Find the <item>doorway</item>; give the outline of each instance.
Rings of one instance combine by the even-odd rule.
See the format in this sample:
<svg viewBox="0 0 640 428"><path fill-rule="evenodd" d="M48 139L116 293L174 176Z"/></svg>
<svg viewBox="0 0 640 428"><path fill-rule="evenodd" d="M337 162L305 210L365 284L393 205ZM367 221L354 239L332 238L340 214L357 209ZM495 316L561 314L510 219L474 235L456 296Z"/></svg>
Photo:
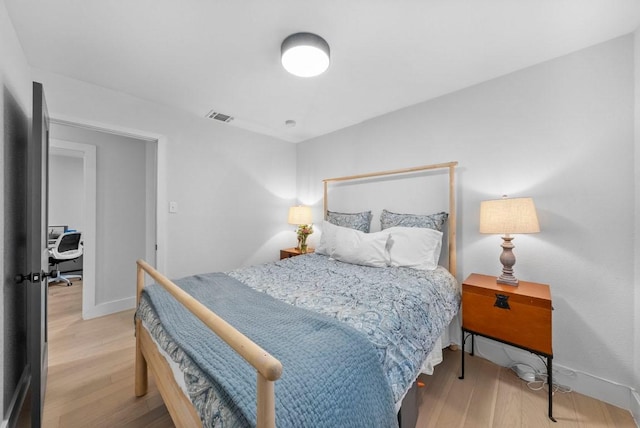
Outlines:
<svg viewBox="0 0 640 428"><path fill-rule="evenodd" d="M51 138L50 142L49 173L49 226L60 225L78 230L83 233L83 256L82 269L83 287L82 298L83 318L90 318L95 303L96 215L96 146ZM63 173L56 170L64 167Z"/></svg>
<svg viewBox="0 0 640 428"><path fill-rule="evenodd" d="M156 182L157 160L157 141L148 139L125 136L112 131L52 120L51 135L51 153L53 157L72 158L82 163L82 174L75 179L82 180L82 196L78 196L77 186L70 186L68 194L62 189L51 189L52 194L61 195L60 200L50 203L52 220L66 224L63 217L56 218L55 204L62 208L66 204L77 207L82 214L81 220L72 220L82 228L84 245L82 305L83 318L88 319L120 311L134 307L135 297L130 280L135 260L140 257L155 262L157 186ZM66 218L73 218L68 212Z"/></svg>

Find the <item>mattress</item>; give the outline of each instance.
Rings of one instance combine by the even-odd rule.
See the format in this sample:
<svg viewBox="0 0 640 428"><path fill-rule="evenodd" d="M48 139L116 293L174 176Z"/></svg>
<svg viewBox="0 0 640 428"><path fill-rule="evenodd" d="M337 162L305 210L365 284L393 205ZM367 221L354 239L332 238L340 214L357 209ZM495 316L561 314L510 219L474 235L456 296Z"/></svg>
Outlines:
<svg viewBox="0 0 640 428"><path fill-rule="evenodd" d="M422 271L406 268L375 268L343 263L318 254L309 254L272 263L243 268L228 272L230 276L252 288L289 304L334 318L349 325L367 337L376 347L397 407L419 373L432 370L432 366L441 360L439 339L458 310L460 301L457 283L447 270L440 267L433 271ZM207 384L206 377L193 362L168 336L153 311L143 298L138 315L174 368L178 368L185 392L200 414L205 426L220 426L233 425L232 415Z"/></svg>

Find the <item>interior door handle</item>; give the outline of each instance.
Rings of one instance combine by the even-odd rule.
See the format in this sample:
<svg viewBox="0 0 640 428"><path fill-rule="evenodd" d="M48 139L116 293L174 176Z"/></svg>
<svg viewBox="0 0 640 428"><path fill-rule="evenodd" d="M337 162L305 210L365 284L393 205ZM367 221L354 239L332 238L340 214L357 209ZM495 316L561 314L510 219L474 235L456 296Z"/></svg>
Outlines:
<svg viewBox="0 0 640 428"><path fill-rule="evenodd" d="M34 283L38 283L44 280L48 277L54 277L58 275L58 270L53 270L49 272L43 271L39 273L19 274L14 277L15 282L19 284L28 281Z"/></svg>
<svg viewBox="0 0 640 428"><path fill-rule="evenodd" d="M28 274L18 274L14 277L15 281L19 284L22 283L26 281L30 282L37 283L41 281L41 273L30 273Z"/></svg>
<svg viewBox="0 0 640 428"><path fill-rule="evenodd" d="M54 269L48 272L42 272L42 280L44 280L47 278L51 277L55 277L59 274L58 270Z"/></svg>

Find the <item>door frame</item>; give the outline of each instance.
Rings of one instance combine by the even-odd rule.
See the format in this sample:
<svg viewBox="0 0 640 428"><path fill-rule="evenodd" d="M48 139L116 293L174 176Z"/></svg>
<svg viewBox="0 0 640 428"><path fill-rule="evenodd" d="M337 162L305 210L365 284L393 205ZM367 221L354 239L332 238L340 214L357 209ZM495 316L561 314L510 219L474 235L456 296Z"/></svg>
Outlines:
<svg viewBox="0 0 640 428"><path fill-rule="evenodd" d="M97 163L96 152L96 146L88 144L72 142L58 139L50 138L49 155L58 155L74 157L80 157L83 161L83 197L81 202L83 213L83 245L85 249L83 253L83 268L82 313L83 319L93 318L92 314L95 312L95 297L96 291L95 284L96 280L95 269L96 239L96 195L97 183L96 178L97 174L96 167Z"/></svg>
<svg viewBox="0 0 640 428"><path fill-rule="evenodd" d="M47 382L48 366L48 289L45 275L49 270L49 253L47 245L48 215L48 157L50 130L50 122L43 85L34 81L32 85L32 111L31 134L28 141L27 162L26 244L28 277L25 284L27 288L26 310L28 319L26 333L27 352L31 375L30 390L31 398L30 402L31 426L38 427L42 425Z"/></svg>
<svg viewBox="0 0 640 428"><path fill-rule="evenodd" d="M50 119L51 123L81 128L133 138L152 143L156 145L155 156L151 159L147 157L147 166L151 161L155 169L155 182L152 190L148 185L145 192L151 192L155 198L155 219L147 219L155 223L155 245L151 246L147 245L146 257L151 265L155 264L158 270L165 271L166 263L165 241L167 220L167 213L159 207L167 206L166 198L159 190L165 188L165 180L166 174L164 169L166 154L166 137L148 132L82 120L56 117L52 115ZM87 167L87 160L85 157L83 173L85 177L85 200L93 199L93 215L91 219L86 218L89 211L85 211L84 219L85 225L93 225L93 251L91 251L93 260L86 260L91 248L85 247L87 251L83 262L85 266L91 262L92 278L88 276L88 288L83 282L83 319L88 319L135 307L135 296L119 302L114 306L106 305L96 305L95 297L96 293L95 284L95 252L96 220L95 202L96 194L96 162L93 163L93 181L87 179L87 173L91 173ZM53 138L51 139L61 146L74 147L69 150L80 150L84 156L92 156L87 152L83 151L82 146L91 146L95 152L95 146L84 143L73 143ZM92 194L87 198L87 192L91 185ZM84 244L90 244L87 237ZM136 268L132 263L133 272Z"/></svg>

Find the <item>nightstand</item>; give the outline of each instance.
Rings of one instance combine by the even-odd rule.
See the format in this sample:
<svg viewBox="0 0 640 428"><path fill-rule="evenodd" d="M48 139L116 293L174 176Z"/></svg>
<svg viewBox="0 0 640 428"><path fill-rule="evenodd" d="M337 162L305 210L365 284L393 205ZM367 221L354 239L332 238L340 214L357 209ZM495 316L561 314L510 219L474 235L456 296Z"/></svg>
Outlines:
<svg viewBox="0 0 640 428"><path fill-rule="evenodd" d="M546 357L549 392L549 418L555 422L552 413L552 360L553 356L552 345L552 304L549 285L523 281L517 286L498 284L495 276L472 274L462 283L462 337L463 345L461 374L460 379L464 379L464 344L470 335L472 342L471 355L474 355L475 334L526 350L538 355Z"/></svg>
<svg viewBox="0 0 640 428"><path fill-rule="evenodd" d="M289 248L280 250L280 260L300 255L303 254L298 249L294 247L295 248ZM314 248L309 247L306 253L312 253L314 252Z"/></svg>

